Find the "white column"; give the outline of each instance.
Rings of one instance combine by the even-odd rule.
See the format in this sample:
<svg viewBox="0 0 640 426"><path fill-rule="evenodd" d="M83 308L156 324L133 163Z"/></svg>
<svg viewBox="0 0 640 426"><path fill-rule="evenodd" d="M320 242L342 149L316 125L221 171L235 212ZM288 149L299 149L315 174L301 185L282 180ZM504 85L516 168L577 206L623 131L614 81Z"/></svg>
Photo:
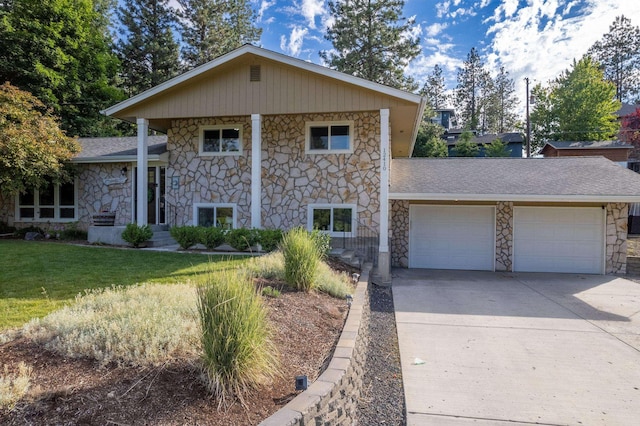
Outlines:
<svg viewBox="0 0 640 426"><path fill-rule="evenodd" d="M386 283L390 282L391 276L391 266L388 239L389 241L389 183L390 159L391 161L390 146L389 115L389 109L380 109L380 153L381 157L380 170L380 230L379 235L380 241L379 245L378 268L378 273L382 282Z"/></svg>
<svg viewBox="0 0 640 426"><path fill-rule="evenodd" d="M147 201L148 181L147 168L148 170L148 150L147 143L149 123L147 119L139 118L137 120L137 214L136 221L139 226L146 225L148 216L148 205Z"/></svg>
<svg viewBox="0 0 640 426"><path fill-rule="evenodd" d="M252 141L251 150L252 154L251 167L251 227L257 229L261 228L261 114L251 114L252 132Z"/></svg>

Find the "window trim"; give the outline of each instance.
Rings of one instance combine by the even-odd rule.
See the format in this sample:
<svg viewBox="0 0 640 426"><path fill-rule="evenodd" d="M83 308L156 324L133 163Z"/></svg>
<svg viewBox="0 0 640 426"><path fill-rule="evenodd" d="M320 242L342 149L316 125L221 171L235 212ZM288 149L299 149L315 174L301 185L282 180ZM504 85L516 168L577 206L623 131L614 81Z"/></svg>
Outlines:
<svg viewBox="0 0 640 426"><path fill-rule="evenodd" d="M198 152L199 156L213 157L218 156L239 156L243 155L243 129L244 125L241 123L228 123L230 124L208 125L199 126L198 145ZM239 150L231 152L214 152L204 151L204 132L207 130L215 130L236 129L237 127L239 131Z"/></svg>
<svg viewBox="0 0 640 426"><path fill-rule="evenodd" d="M339 204L325 203L323 204L309 204L307 208L307 228L309 231L313 231L313 211L316 209L331 209L330 220L330 228L333 229L333 220L334 216L333 209L351 209L352 213L351 226L351 232L336 232L332 230L328 231L319 231L327 233L332 237L357 237L357 216L358 212L356 204Z"/></svg>
<svg viewBox="0 0 640 426"><path fill-rule="evenodd" d="M233 216L231 229L237 229L237 204L233 203L193 203L193 213L192 222L194 226L200 226L198 223L199 212L197 211L201 208L215 208L213 209L222 208L232 208ZM217 219L217 211L213 214L215 215L214 220L215 222Z"/></svg>
<svg viewBox="0 0 640 426"><path fill-rule="evenodd" d="M305 123L305 153L308 154L348 154L354 152L354 121L344 120L346 121L313 121ZM311 149L311 142L310 131L311 127L328 127L328 131L333 126L349 126L349 149L331 149L330 147L327 149ZM330 141L328 145L331 145Z"/></svg>
<svg viewBox="0 0 640 426"><path fill-rule="evenodd" d="M47 222L64 223L69 223L78 221L78 203L79 199L78 192L78 178L74 177L72 181L74 188L74 205L60 205L60 188L61 184L53 184L54 188L54 204L43 206L43 208L54 208L54 217L50 218L40 218L40 189L33 189L34 202L30 205L24 205L20 204L20 195L19 193L15 195L15 208L14 214L15 222L22 223L43 223ZM74 208L74 214L73 218L60 218L60 210L63 208ZM34 208L34 217L30 218L24 218L20 216L20 208Z"/></svg>

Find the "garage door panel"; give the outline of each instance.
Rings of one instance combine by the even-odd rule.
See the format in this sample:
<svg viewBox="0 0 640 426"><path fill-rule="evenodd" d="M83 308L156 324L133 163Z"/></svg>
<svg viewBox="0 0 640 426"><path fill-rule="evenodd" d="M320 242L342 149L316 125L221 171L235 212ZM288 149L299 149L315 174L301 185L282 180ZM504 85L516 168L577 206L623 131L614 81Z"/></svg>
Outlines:
<svg viewBox="0 0 640 426"><path fill-rule="evenodd" d="M495 237L494 225L495 221L495 212L493 207L487 206L435 206L421 205L410 207L410 215L411 219L409 249L409 266L422 268L445 269L493 270Z"/></svg>
<svg viewBox="0 0 640 426"><path fill-rule="evenodd" d="M577 208L569 207L565 208L547 207L515 207L514 212L514 271L542 272L602 273L604 250L604 216L601 208Z"/></svg>

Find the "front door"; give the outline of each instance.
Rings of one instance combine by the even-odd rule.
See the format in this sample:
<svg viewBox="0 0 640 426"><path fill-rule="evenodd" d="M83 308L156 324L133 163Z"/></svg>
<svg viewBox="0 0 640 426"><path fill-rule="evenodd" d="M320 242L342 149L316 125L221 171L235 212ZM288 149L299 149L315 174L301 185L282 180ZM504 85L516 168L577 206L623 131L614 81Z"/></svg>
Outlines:
<svg viewBox="0 0 640 426"><path fill-rule="evenodd" d="M146 196L148 205L147 223L151 225L160 224L165 224L165 197L166 187L165 183L166 169L164 166L149 166L147 172L147 177L148 183ZM134 170L134 217L137 217L136 211L137 207L137 172Z"/></svg>

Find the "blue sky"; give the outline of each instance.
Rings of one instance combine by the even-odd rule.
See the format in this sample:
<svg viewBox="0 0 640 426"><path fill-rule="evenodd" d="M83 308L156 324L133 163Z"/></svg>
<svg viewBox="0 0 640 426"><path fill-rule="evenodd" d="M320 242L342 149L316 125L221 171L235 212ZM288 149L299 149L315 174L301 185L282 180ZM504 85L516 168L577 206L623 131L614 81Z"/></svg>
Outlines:
<svg viewBox="0 0 640 426"><path fill-rule="evenodd" d="M446 0L439 1L418 0L405 0L404 16L415 16L416 24L414 30L421 40L422 54L408 66L407 73L421 82L437 63L442 67L449 87L455 87L456 72L472 47L478 48L489 69L495 72L502 65L510 73L524 99L524 77L528 77L534 82L545 82L555 77L570 66L574 58L578 58L608 30L615 17L624 14L635 26L640 25L640 1L636 0ZM317 52L333 47L324 37L325 30L333 22L328 13L327 0L252 0L258 15L258 25L264 29L260 43L262 47L316 63L322 63Z"/></svg>

